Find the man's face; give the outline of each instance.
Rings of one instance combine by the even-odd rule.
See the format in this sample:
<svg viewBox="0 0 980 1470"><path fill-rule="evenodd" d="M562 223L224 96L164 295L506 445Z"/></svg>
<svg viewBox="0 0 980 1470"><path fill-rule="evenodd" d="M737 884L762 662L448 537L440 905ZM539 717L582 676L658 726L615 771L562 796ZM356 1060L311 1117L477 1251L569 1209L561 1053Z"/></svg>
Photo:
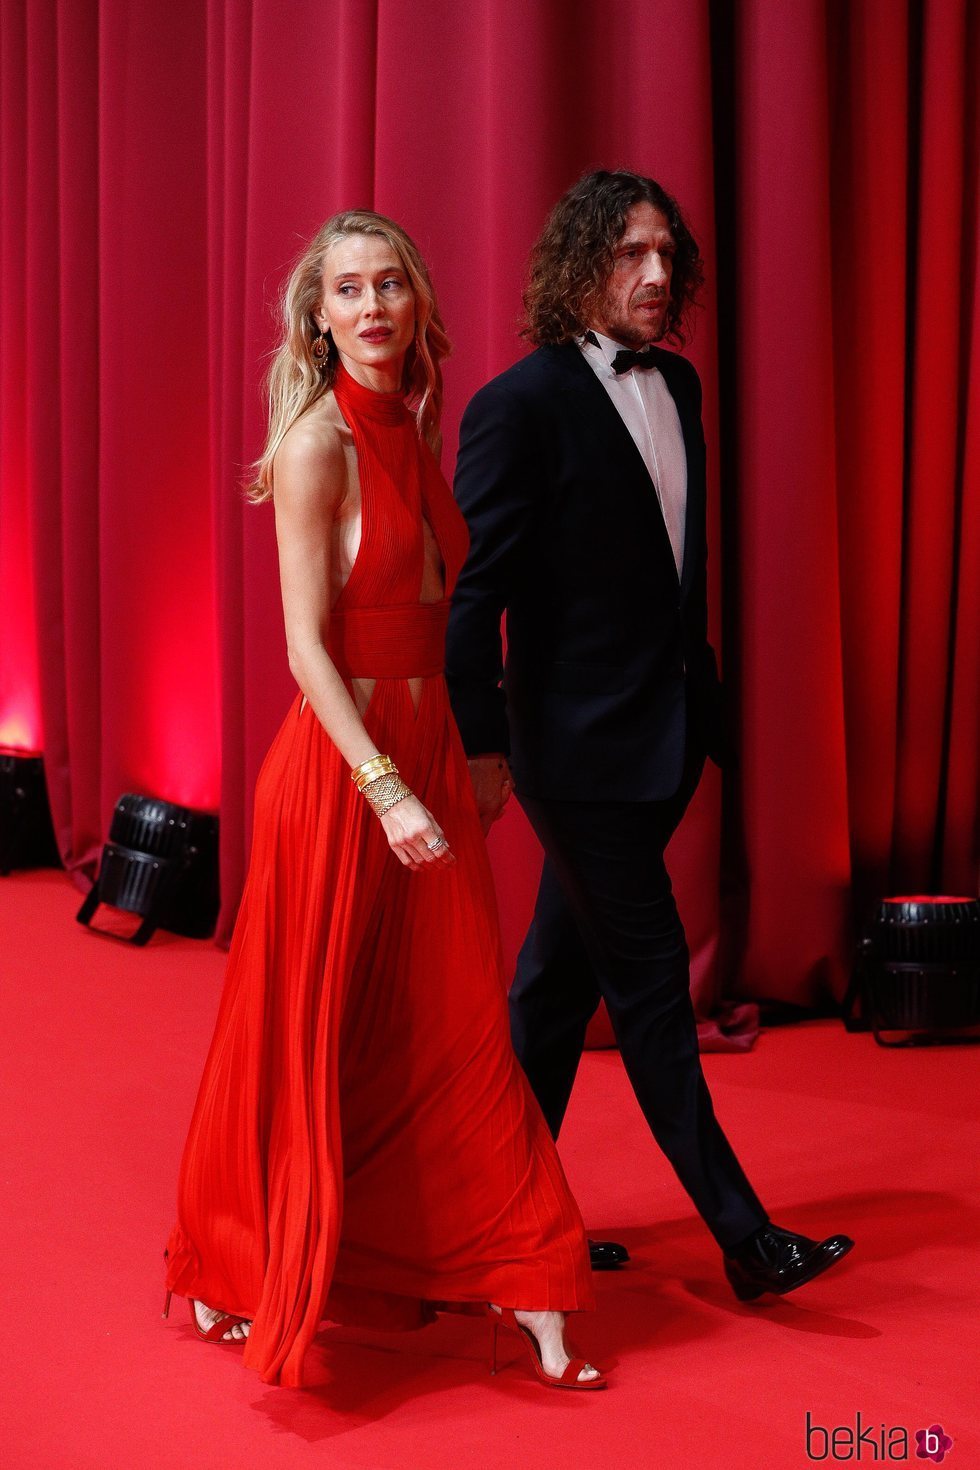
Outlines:
<svg viewBox="0 0 980 1470"><path fill-rule="evenodd" d="M661 338L666 328L671 278L676 245L665 215L647 201L630 207L623 232L616 246L612 270L589 326L628 347L638 349Z"/></svg>

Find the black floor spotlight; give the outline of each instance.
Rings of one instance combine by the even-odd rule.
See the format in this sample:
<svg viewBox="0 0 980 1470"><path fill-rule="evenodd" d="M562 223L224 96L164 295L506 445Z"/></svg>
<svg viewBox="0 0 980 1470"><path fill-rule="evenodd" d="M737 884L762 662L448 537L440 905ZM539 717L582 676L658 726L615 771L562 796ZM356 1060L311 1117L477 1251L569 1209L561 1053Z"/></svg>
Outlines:
<svg viewBox="0 0 980 1470"><path fill-rule="evenodd" d="M141 916L143 921L128 942L144 946L158 927L189 937L204 938L214 933L219 904L218 869L218 816L141 795L127 794L120 797L115 806L107 842L103 848L98 878L78 913L77 921L88 926L100 904L105 904Z"/></svg>
<svg viewBox="0 0 980 1470"><path fill-rule="evenodd" d="M883 899L877 905L862 936L843 1012L848 1030L871 1029L879 1046L980 1043L980 900L961 897L916 895ZM860 1004L861 1022L854 1020L856 1003Z"/></svg>
<svg viewBox="0 0 980 1470"><path fill-rule="evenodd" d="M7 876L14 869L62 866L53 830L42 755L38 752L0 746L0 875Z"/></svg>

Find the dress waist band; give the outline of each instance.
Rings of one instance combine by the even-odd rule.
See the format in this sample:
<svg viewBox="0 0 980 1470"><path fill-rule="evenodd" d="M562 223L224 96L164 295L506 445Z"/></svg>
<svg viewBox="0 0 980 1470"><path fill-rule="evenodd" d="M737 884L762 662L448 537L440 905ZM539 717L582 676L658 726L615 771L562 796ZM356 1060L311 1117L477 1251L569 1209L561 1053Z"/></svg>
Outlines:
<svg viewBox="0 0 980 1470"><path fill-rule="evenodd" d="M443 673L446 630L449 612L449 600L445 599L440 602L353 608L331 614L327 643L328 653L339 671L344 677L393 678L429 677Z"/></svg>

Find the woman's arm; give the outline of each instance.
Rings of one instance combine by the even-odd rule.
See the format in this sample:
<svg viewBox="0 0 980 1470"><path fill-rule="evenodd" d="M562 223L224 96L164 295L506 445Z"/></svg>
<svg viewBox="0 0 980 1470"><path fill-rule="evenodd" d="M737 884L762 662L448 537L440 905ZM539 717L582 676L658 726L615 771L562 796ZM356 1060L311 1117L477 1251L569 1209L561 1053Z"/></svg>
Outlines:
<svg viewBox="0 0 980 1470"><path fill-rule="evenodd" d="M347 688L326 650L331 600L332 526L346 492L346 460L340 436L325 424L299 423L290 430L276 454L274 469L274 499L283 606L289 667L318 720L349 766L356 767L379 753ZM410 796L399 802L380 818L390 845L404 865L418 867L455 861L447 845L432 854L428 845L444 835L417 797Z"/></svg>

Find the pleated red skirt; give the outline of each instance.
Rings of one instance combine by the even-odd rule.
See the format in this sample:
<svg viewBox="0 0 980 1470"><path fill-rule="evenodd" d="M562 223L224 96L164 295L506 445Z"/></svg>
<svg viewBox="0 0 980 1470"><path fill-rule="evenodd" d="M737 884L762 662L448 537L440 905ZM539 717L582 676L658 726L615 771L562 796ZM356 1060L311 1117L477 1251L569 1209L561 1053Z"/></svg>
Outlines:
<svg viewBox="0 0 980 1470"><path fill-rule="evenodd" d="M587 1244L550 1135L511 1048L492 878L463 753L441 675L426 679L417 713L402 679L379 679L364 719L368 730L443 827L459 862L452 870L412 873L391 854L381 824L354 788L343 760L309 707L297 698L266 758L257 787L252 859L213 1038L180 1172L178 1222L170 1239L168 1284L174 1291L254 1321L244 1357L266 1380L300 1385L304 1355L322 1319L396 1327L418 1326L431 1317L431 1303L488 1302L530 1309L580 1310L593 1304Z"/></svg>

